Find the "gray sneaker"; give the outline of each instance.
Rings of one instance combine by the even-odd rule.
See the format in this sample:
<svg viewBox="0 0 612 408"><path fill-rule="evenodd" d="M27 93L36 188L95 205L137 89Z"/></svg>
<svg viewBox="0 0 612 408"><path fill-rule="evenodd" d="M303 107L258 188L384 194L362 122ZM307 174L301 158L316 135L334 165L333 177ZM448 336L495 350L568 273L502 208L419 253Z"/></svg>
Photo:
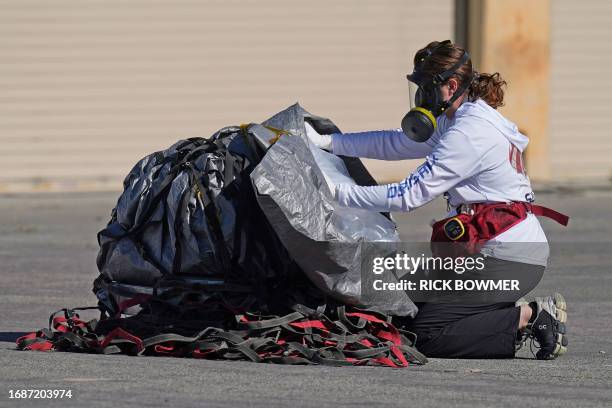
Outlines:
<svg viewBox="0 0 612 408"><path fill-rule="evenodd" d="M555 293L551 296L543 297L537 297L533 300L536 304L537 313L533 322L528 325L522 337L517 343L517 351L529 339L531 339L530 347L533 353L533 343L536 342L539 349L535 354L537 359L546 360L553 359L565 353L567 350L568 341L566 336L567 306L566 302L563 296L559 293ZM528 304L523 298L517 301L517 306L524 304Z"/></svg>

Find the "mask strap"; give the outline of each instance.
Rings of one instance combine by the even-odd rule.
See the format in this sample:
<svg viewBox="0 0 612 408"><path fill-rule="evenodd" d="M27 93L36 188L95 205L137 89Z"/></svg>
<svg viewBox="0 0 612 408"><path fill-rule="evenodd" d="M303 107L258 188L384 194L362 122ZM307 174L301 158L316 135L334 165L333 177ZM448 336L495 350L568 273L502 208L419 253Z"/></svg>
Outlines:
<svg viewBox="0 0 612 408"><path fill-rule="evenodd" d="M450 99L443 104L442 109L443 111L447 109L451 106L454 101L458 99L467 89L471 84L476 76L472 75L472 77L469 81L465 81L465 83L460 87L457 90Z"/></svg>
<svg viewBox="0 0 612 408"><path fill-rule="evenodd" d="M462 65L468 61L469 55L467 51L465 51L461 57L452 67L445 71L435 76L434 77L434 84L438 83L442 83L449 79Z"/></svg>

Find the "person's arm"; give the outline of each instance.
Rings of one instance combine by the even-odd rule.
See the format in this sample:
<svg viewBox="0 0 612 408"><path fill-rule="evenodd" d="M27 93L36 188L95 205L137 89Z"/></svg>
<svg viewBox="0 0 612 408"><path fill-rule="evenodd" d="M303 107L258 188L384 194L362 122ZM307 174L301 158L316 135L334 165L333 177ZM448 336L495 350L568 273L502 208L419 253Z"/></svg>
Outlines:
<svg viewBox="0 0 612 408"><path fill-rule="evenodd" d="M352 133L338 133L330 135L320 135L309 123L305 123L306 134L311 141L318 147L338 155L386 160L398 160L423 158L430 154L439 137L437 130L434 134L428 141L421 143L416 142L408 138L401 129L375 131Z"/></svg>
<svg viewBox="0 0 612 408"><path fill-rule="evenodd" d="M428 141L422 143L416 142L407 137L400 128L392 130L384 130L353 133L333 134L331 136L332 152L337 155L385 160L399 160L423 158L431 153L437 139L436 135L432 136Z"/></svg>
<svg viewBox="0 0 612 408"><path fill-rule="evenodd" d="M479 172L480 158L466 136L462 132L452 131L444 135L423 164L401 182L377 186L359 186L348 184L339 184L336 189L336 198L340 205L350 207L379 211L410 211L425 204L444 193L462 181Z"/></svg>

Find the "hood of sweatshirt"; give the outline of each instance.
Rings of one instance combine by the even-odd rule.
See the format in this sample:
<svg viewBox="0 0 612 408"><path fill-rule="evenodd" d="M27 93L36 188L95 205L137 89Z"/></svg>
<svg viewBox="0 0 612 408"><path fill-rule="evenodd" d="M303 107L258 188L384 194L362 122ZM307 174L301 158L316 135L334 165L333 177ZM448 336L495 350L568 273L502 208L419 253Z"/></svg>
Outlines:
<svg viewBox="0 0 612 408"><path fill-rule="evenodd" d="M529 142L528 137L521 133L515 123L507 119L496 110L491 107L482 99L477 99L476 101L463 103L458 109L454 116L472 116L477 117L486 121L493 125L497 129L517 148L523 153Z"/></svg>

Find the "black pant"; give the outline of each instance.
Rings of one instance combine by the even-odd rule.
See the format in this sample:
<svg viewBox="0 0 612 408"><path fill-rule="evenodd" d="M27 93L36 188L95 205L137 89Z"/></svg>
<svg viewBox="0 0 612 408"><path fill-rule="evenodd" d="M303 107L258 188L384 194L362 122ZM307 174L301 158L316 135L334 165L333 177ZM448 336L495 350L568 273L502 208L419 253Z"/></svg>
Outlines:
<svg viewBox="0 0 612 408"><path fill-rule="evenodd" d="M520 308L511 303L503 303L484 305L470 305L430 303L420 304L418 313L412 324L411 329L417 336L417 349L429 357L464 358L510 358L514 356L516 335L520 316Z"/></svg>
<svg viewBox="0 0 612 408"><path fill-rule="evenodd" d="M429 357L458 358L513 358L515 351L515 345L520 317L520 309L512 302L481 304L473 304L428 302L417 304L420 310L407 328L417 335L416 348ZM545 267L535 265L523 264L519 266L540 274ZM517 262L494 260L496 267L502 266L506 262L510 267L517 268Z"/></svg>

